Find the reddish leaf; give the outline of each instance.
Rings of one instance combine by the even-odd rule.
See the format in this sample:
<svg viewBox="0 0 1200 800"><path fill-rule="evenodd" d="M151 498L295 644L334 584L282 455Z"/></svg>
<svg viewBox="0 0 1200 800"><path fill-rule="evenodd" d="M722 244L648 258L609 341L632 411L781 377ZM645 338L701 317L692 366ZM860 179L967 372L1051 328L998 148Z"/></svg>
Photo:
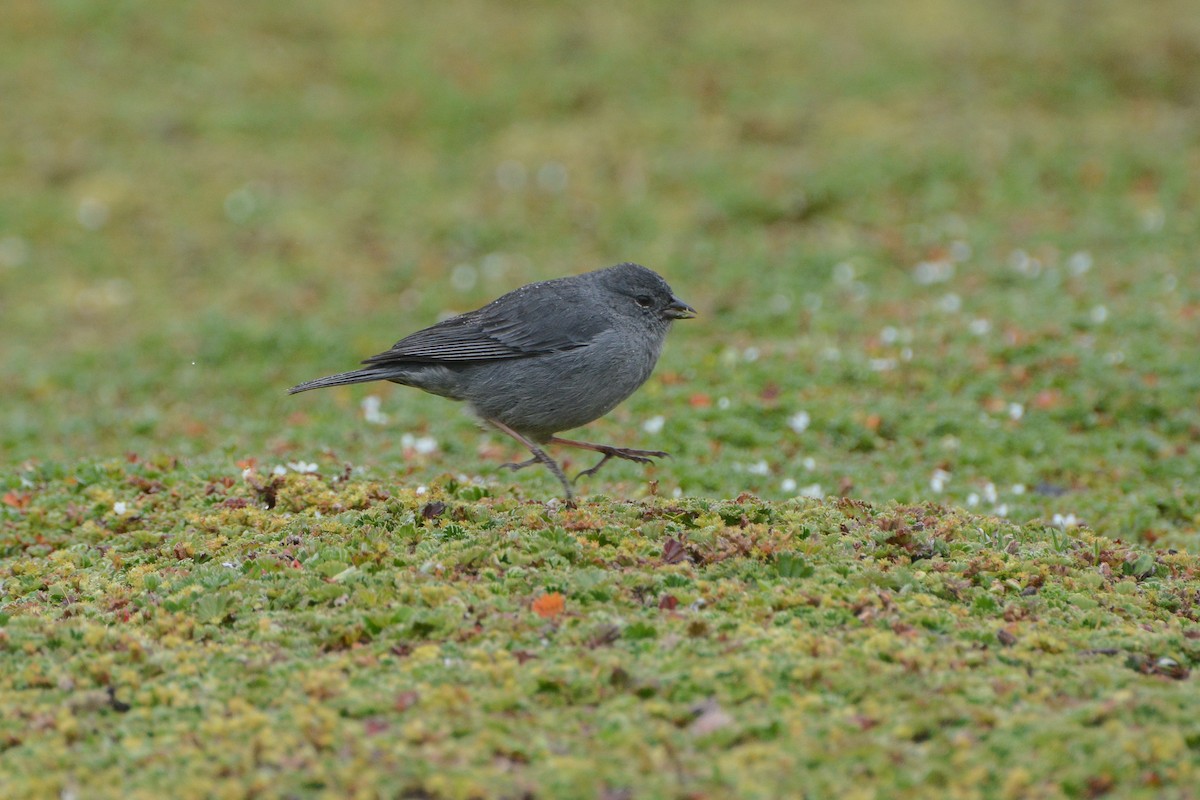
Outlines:
<svg viewBox="0 0 1200 800"><path fill-rule="evenodd" d="M19 494L15 492L9 491L3 497L4 504L19 510L24 510L30 503L32 496L30 493L23 493Z"/></svg>
<svg viewBox="0 0 1200 800"><path fill-rule="evenodd" d="M539 616L545 619L553 619L562 614L565 608L565 600L562 594L557 592L554 592L543 595L532 602L532 610Z"/></svg>

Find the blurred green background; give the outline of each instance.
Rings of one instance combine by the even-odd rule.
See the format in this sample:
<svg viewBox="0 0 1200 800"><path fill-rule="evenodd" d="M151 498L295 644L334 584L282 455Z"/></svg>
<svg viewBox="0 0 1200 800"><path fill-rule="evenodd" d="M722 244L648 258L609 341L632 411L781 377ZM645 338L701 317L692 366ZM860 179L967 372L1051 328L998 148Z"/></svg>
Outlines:
<svg viewBox="0 0 1200 800"><path fill-rule="evenodd" d="M8 1L0 33L0 435L7 487L30 470L137 454L182 458L202 471L254 457L263 465L301 461L338 471L344 462L414 485L461 472L537 498L558 492L548 474L497 472L518 451L439 398L381 385L287 398L288 385L347 368L443 314L471 309L522 283L634 259L661 272L702 317L677 326L655 378L585 438L674 451L664 466L613 465L584 490L632 497L649 491L730 497L749 490L772 500L801 494L943 502L1020 519L1078 519L1111 536L1194 548L1200 515L1198 183L1200 164L1200 17L1190 2L757 3L110 3ZM362 399L378 394L387 422L365 420ZM437 441L432 453L404 435Z"/></svg>

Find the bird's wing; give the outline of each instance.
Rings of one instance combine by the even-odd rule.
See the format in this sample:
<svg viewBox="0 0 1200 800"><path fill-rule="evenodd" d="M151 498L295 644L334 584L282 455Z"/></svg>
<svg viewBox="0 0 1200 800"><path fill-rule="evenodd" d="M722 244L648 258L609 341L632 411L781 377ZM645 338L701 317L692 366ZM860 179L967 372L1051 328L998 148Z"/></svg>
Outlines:
<svg viewBox="0 0 1200 800"><path fill-rule="evenodd" d="M482 308L444 321L414 333L396 343L390 350L367 359L363 363L379 365L400 362L428 363L482 361L517 358L582 347L611 327L611 321L591 305L580 301L574 292L555 286L552 282L520 288Z"/></svg>

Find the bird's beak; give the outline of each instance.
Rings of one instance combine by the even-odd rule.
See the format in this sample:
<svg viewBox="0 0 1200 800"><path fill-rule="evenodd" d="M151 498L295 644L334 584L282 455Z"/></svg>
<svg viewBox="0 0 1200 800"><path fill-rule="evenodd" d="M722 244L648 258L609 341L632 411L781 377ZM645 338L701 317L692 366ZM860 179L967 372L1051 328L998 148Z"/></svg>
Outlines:
<svg viewBox="0 0 1200 800"><path fill-rule="evenodd" d="M697 316L697 312L689 305L672 294L670 304L665 308L664 312L667 317L671 319L689 319Z"/></svg>

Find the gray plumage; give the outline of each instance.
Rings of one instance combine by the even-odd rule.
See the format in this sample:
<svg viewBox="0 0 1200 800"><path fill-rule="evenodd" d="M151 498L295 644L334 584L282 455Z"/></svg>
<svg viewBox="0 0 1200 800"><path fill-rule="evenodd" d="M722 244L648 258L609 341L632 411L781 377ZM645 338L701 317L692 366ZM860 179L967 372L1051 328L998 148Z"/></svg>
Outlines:
<svg viewBox="0 0 1200 800"><path fill-rule="evenodd" d="M481 308L444 321L403 338L389 350L365 360L366 367L304 383L289 389L289 393L340 385L385 380L466 402L479 417L523 443L534 454L531 460L507 466L517 469L541 462L560 479L570 500L571 486L556 463L538 446L552 443L584 448L604 454L601 462L582 474L592 474L612 456L645 463L666 453L627 449L561 439L554 434L587 424L609 412L644 383L655 367L672 320L694 317L696 311L675 296L663 278L641 265L626 263L584 274L525 285Z"/></svg>

